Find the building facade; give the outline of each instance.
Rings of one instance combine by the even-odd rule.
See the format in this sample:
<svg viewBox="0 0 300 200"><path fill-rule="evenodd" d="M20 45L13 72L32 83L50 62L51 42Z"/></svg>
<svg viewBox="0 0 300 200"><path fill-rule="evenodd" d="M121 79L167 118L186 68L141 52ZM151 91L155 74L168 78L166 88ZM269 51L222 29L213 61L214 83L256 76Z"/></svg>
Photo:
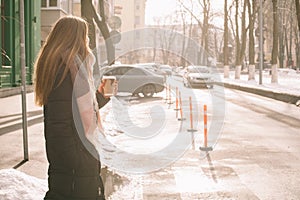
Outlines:
<svg viewBox="0 0 300 200"><path fill-rule="evenodd" d="M20 51L20 42L19 5L19 0L1 0L0 3L1 8L0 12L1 16L0 25L0 38L1 36L0 45L1 49L0 66L0 87L11 87L20 85L21 81ZM25 34L26 60L27 83L32 84L33 65L36 55L40 48L40 18L40 6L41 2L39 1L24 0Z"/></svg>
<svg viewBox="0 0 300 200"><path fill-rule="evenodd" d="M120 30L122 33L125 32L135 30L133 29L144 28L145 26L145 14L146 0L114 0L114 15L115 15L121 18L122 24Z"/></svg>
<svg viewBox="0 0 300 200"><path fill-rule="evenodd" d="M44 42L50 31L54 23L60 18L64 16L71 15L80 16L80 6L79 9L77 4L81 5L80 4L80 0L77 1L73 0L41 0L41 37L42 43Z"/></svg>
<svg viewBox="0 0 300 200"><path fill-rule="evenodd" d="M81 16L81 0L24 0L25 30L26 60L27 84L32 84L33 66L37 54L49 33L55 22L60 18L67 15ZM0 45L1 49L0 64L0 87L13 87L21 85L20 47L20 41L19 6L20 0L0 0L0 12L1 16L0 23L0 38L1 36ZM113 15L113 5L114 0L104 0L104 8L107 19ZM99 0L91 0L97 12L99 13ZM98 37L98 41L102 40L100 31L96 28L96 34Z"/></svg>
<svg viewBox="0 0 300 200"><path fill-rule="evenodd" d="M121 26L118 30L121 34L121 39L120 43L116 44L116 60L125 63L131 63L135 60L139 60L138 52L135 52L135 47L139 44L143 42L141 37L139 35L139 29L145 28L145 20L146 0L114 0L114 15L121 19Z"/></svg>

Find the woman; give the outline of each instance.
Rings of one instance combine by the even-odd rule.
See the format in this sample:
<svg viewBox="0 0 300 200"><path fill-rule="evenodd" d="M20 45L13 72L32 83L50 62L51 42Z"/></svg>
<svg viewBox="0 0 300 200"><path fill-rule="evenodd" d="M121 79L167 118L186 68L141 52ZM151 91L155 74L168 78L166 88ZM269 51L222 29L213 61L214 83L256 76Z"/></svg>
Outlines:
<svg viewBox="0 0 300 200"><path fill-rule="evenodd" d="M46 144L47 159L49 163L48 176L48 185L49 189L44 199L67 200L71 200L82 199L86 200L93 199L105 199L104 194L104 189L100 173L100 159L95 147L88 139L90 135L97 129L97 122L99 122L99 110L94 108L96 104L98 109L104 105L110 100L102 95L103 88L102 84L94 93L91 67L93 64L93 57L88 45L88 27L86 22L82 18L68 16L58 20L46 40L45 44L41 49L35 64L35 100L36 104L44 107L44 129Z"/></svg>

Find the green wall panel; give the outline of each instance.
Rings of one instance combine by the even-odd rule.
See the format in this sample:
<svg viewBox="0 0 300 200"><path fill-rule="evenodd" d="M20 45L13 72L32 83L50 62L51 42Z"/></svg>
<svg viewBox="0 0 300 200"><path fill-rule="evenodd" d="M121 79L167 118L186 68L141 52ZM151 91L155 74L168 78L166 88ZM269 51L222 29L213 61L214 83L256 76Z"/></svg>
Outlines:
<svg viewBox="0 0 300 200"><path fill-rule="evenodd" d="M20 35L19 12L19 0L3 0L4 9L4 13L1 13L5 19L4 22L4 30L0 32L1 37L4 37L4 41L2 45L3 49L7 52L7 54L11 60L5 59L0 60L0 64L6 65L7 66L11 66L11 83L5 85L16 86L20 85L21 79L20 52ZM41 34L40 10L41 6L41 1L24 0L25 39L26 53L26 60L27 82L28 84L32 84L33 65L37 54L40 48ZM0 65L0 72L4 70ZM5 36L1 35L3 32ZM5 70L7 74L7 67Z"/></svg>

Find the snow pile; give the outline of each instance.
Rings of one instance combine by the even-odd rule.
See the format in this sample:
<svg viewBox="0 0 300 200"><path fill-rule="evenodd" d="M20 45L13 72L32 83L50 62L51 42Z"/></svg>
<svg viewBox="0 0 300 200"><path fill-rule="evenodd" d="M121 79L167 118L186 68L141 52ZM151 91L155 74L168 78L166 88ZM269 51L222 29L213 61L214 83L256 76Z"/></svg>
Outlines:
<svg viewBox="0 0 300 200"><path fill-rule="evenodd" d="M121 187L116 188L115 192L110 195L107 199L110 200L129 200L127 199L134 200L138 200L143 199L143 191L142 180L143 180L142 176L130 177L127 176L128 180L129 180L128 183L125 184L120 186ZM125 176L127 175L122 175Z"/></svg>
<svg viewBox="0 0 300 200"><path fill-rule="evenodd" d="M48 187L47 185L47 181L30 176L24 173L14 169L4 169L0 170L0 199L3 200L38 200L43 199Z"/></svg>
<svg viewBox="0 0 300 200"><path fill-rule="evenodd" d="M282 69L278 70L278 83L271 83L271 76L268 72L264 71L262 75L262 85L259 85L259 76L258 72L255 76L255 80L248 81L248 75L244 74L240 75L240 79L235 79L234 76L234 71L230 71L230 78L224 78L220 75L224 83L228 83L242 86L255 88L264 90L277 92L279 93L295 95L300 95L300 73L294 70L290 69Z"/></svg>

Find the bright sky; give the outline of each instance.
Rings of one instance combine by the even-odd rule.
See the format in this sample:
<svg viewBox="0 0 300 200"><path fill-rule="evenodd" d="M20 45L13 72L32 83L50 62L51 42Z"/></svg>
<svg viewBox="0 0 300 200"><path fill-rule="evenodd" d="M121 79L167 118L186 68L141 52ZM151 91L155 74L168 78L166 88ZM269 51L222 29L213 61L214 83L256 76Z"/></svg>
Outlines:
<svg viewBox="0 0 300 200"><path fill-rule="evenodd" d="M160 17L164 15L167 15L175 11L176 9L176 0L147 0L146 3L146 24L153 24L155 16L156 17Z"/></svg>
<svg viewBox="0 0 300 200"><path fill-rule="evenodd" d="M146 19L145 17L146 24L154 24L155 22L155 18L163 17L164 16L169 15L175 11L177 6L179 6L179 3L177 3L177 0L147 0L146 3ZM221 11L223 14L223 11L224 1L220 0L211 0L211 9L215 11ZM198 1L196 0L191 0L196 4L194 5L199 5ZM186 2L190 2L190 0L185 0ZM188 5L188 4L189 3L185 4Z"/></svg>

